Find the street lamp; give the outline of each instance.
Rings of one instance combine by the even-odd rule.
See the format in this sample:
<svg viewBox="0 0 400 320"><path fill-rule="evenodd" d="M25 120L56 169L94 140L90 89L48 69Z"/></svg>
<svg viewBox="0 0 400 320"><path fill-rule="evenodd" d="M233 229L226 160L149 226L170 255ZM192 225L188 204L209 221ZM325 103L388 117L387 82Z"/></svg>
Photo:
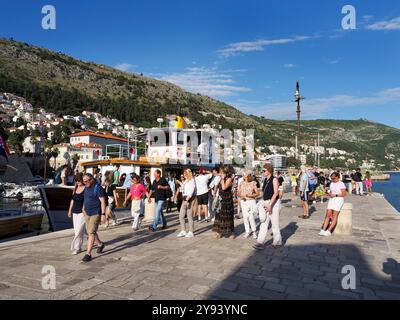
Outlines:
<svg viewBox="0 0 400 320"><path fill-rule="evenodd" d="M300 134L300 116L301 114L300 101L306 99L300 95L300 88L299 81L296 82L296 84L295 99L294 103L295 101L297 104L297 112L296 110L297 118L297 124L296 143L296 157L298 160L299 155L298 154L298 138Z"/></svg>

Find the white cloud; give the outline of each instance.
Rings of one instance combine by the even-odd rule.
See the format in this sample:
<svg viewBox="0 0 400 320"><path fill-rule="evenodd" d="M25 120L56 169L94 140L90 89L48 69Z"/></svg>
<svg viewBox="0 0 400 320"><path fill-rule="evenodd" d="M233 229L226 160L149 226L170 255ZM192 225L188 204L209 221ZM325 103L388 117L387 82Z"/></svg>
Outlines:
<svg viewBox="0 0 400 320"><path fill-rule="evenodd" d="M284 67L287 68L293 68L296 66L293 64L284 64Z"/></svg>
<svg viewBox="0 0 400 320"><path fill-rule="evenodd" d="M270 46L284 44L292 43L300 41L304 41L312 38L308 36L295 36L297 37L271 40L262 39L253 41L248 41L233 43L230 44L224 48L217 51L217 52L220 57L227 58L248 52L260 51L264 51L265 47Z"/></svg>
<svg viewBox="0 0 400 320"><path fill-rule="evenodd" d="M331 97L310 99L302 101L302 118L307 119L314 119L322 117L328 112L332 112L338 109L349 107L364 106L381 106L390 103L400 103L400 87L395 88L391 88L374 93L369 96L337 95ZM273 119L294 119L296 108L294 102L282 102L253 106L243 106L241 109L243 112L257 114Z"/></svg>
<svg viewBox="0 0 400 320"><path fill-rule="evenodd" d="M234 70L218 71L217 68L193 67L185 68L185 72L181 73L174 73L159 75L157 78L161 80L170 82L193 93L198 93L215 97L220 97L233 96L245 92L251 91L251 89L234 84L236 83L232 76L232 73L244 72L246 70Z"/></svg>
<svg viewBox="0 0 400 320"><path fill-rule="evenodd" d="M377 22L366 26L366 29L371 30L377 31L384 30L388 31L389 30L400 30L400 17L399 17L389 20Z"/></svg>
<svg viewBox="0 0 400 320"><path fill-rule="evenodd" d="M333 60L329 61L329 64L335 64L339 63L340 59L335 59L337 60Z"/></svg>
<svg viewBox="0 0 400 320"><path fill-rule="evenodd" d="M116 65L115 64L114 68L117 69L121 71L127 72L136 67L138 66L127 63L121 63Z"/></svg>

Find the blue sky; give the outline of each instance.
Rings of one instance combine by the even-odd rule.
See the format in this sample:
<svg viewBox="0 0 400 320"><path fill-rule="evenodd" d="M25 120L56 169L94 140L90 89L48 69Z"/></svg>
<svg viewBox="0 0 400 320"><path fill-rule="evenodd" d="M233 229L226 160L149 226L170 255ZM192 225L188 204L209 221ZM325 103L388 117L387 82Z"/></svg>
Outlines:
<svg viewBox="0 0 400 320"><path fill-rule="evenodd" d="M274 119L295 119L295 106L292 102L296 80L300 80L302 93L307 98L303 103L303 119L329 118L342 119L354 119L365 118L400 128L400 4L398 0L303 1L219 0L122 1L78 0L60 1L52 0L42 1L2 0L2 18L0 22L0 36L26 42L62 52L83 60L106 64L131 72L136 72L160 79L170 81L190 91L203 93L228 103L247 113L261 115ZM57 11L57 30L41 29L42 7L47 4L54 5ZM343 5L351 4L356 8L357 30L344 30L341 26Z"/></svg>

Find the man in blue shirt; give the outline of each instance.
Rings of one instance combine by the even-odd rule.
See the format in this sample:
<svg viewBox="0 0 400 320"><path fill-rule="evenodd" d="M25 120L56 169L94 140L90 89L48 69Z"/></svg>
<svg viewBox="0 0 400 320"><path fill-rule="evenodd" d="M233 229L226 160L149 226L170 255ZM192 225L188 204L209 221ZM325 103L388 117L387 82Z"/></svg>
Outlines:
<svg viewBox="0 0 400 320"><path fill-rule="evenodd" d="M308 171L310 195L313 199L315 199L315 195L314 194L317 186L318 178L317 170L318 169L314 168L310 171Z"/></svg>
<svg viewBox="0 0 400 320"><path fill-rule="evenodd" d="M156 170L154 174L155 179L152 185L148 198L148 202L151 203L151 196L154 195L154 199L156 206L156 213L152 224L149 228L149 232L156 232L158 224L162 224L162 229L165 229L167 226L167 222L165 217L163 213L163 207L166 200L167 199L166 192L170 187L166 179L162 178L160 170Z"/></svg>
<svg viewBox="0 0 400 320"><path fill-rule="evenodd" d="M104 189L100 186L91 174L86 173L83 177L83 182L85 186L84 195L84 203L83 210L85 217L86 230L88 234L87 252L82 261L87 262L91 261L92 258L91 253L94 243L98 245L97 253L102 253L104 249L105 245L99 238L97 232L100 222L105 224L106 218L106 210L105 193Z"/></svg>

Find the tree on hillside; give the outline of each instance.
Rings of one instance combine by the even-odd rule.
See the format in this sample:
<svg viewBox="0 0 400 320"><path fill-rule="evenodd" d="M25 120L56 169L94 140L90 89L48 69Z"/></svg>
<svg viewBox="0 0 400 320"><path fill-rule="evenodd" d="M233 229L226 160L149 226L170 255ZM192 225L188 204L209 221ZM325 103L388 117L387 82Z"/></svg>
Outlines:
<svg viewBox="0 0 400 320"><path fill-rule="evenodd" d="M302 164L300 160L293 157L288 157L287 162L287 166L290 167L300 168L300 167Z"/></svg>
<svg viewBox="0 0 400 320"><path fill-rule="evenodd" d="M23 151L23 147L24 137L21 131L17 131L9 134L8 140L7 143L11 150L18 154L21 154Z"/></svg>
<svg viewBox="0 0 400 320"><path fill-rule="evenodd" d="M80 156L77 154L73 154L71 158L71 160L73 165L73 169L74 171L80 159Z"/></svg>

